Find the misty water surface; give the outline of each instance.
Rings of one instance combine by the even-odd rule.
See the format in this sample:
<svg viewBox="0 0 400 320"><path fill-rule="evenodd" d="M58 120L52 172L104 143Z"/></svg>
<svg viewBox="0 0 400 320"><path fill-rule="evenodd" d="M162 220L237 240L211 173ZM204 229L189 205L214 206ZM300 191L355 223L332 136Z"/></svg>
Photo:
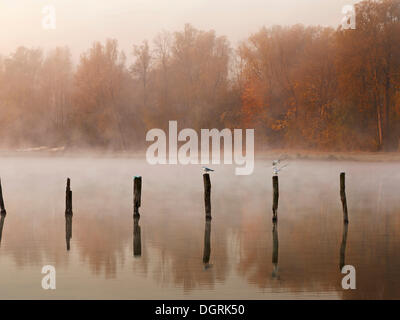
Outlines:
<svg viewBox="0 0 400 320"><path fill-rule="evenodd" d="M400 163L289 160L290 164L279 176L280 193L277 225L273 233L271 167L270 160L258 160L252 176L234 176L234 166L215 166L216 172L212 174L212 222L208 227L205 222L202 173L199 166L149 166L143 158L5 157L0 159L0 171L7 214L3 219L0 252L0 298L67 299L116 298L120 299L213 298L225 299L326 298L341 299L364 298L400 298L400 203L398 195L400 184ZM136 226L135 253L134 236L132 181L134 175L143 175L141 218ZM71 178L73 197L72 235L69 252L65 213L65 185L67 176ZM343 239L344 226L339 191L339 174L346 170L346 188L350 222L345 243ZM342 290L340 267L344 263L356 266L357 290ZM42 266L55 265L57 273L57 290L41 289ZM209 234L210 244L206 241Z"/></svg>

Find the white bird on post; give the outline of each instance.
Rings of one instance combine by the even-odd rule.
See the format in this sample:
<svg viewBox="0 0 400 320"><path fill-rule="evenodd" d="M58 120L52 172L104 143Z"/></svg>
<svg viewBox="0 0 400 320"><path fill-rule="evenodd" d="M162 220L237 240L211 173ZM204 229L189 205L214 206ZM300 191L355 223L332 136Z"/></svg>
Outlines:
<svg viewBox="0 0 400 320"><path fill-rule="evenodd" d="M275 160L272 161L272 167L273 173L274 175L278 175L279 172L284 168L288 166L288 164L284 164L283 166L279 167L279 164L287 158L283 158L279 157L279 159Z"/></svg>

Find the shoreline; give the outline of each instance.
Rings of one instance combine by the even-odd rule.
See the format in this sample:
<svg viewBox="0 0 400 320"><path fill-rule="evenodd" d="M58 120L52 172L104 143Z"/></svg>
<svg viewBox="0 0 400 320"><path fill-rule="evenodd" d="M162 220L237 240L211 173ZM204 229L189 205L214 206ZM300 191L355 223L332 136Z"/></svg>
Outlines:
<svg viewBox="0 0 400 320"><path fill-rule="evenodd" d="M272 160L280 158L284 158L288 160L332 161L346 161L369 162L400 162L400 152L341 152L319 151L298 150L272 149L270 151L264 150L255 152L255 160ZM71 149L56 150L40 148L36 150L0 150L0 157L7 158L13 157L22 158L39 158L43 157L58 158L138 158L146 159L146 150L141 150L137 152L129 151L118 151L94 149L87 149L85 150ZM220 154L222 159L223 152Z"/></svg>

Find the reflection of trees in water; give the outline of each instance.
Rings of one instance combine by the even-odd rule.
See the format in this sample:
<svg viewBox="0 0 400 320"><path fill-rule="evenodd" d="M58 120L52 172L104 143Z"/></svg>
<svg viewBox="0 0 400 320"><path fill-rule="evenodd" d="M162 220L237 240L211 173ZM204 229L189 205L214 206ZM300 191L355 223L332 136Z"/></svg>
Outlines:
<svg viewBox="0 0 400 320"><path fill-rule="evenodd" d="M211 223L209 268L204 267L203 259L207 255L207 225L205 225L201 175L199 171L198 185L194 185L192 180L180 175L176 181L160 184L158 179L144 181L142 213L140 223L141 257L133 260L135 232L132 209L131 180L123 188L126 192L111 187L117 184L115 180L99 185L95 179L84 188L74 185L74 205L73 238L70 251L65 250L64 181L60 180L60 196L52 198L54 185L50 184L47 190L40 190L47 198L37 201L39 186L32 188L32 194L22 199L16 188L7 201L9 214L3 228L1 255L11 255L17 266L40 265L50 260L58 266L69 265L71 254L76 254L83 264L87 264L94 275L117 278L119 269L128 266L132 271L150 277L160 285L182 287L186 293L199 288L213 289L216 283L224 283L231 273L236 273L250 284L265 289L293 292L328 292L335 290L343 298L400 298L400 259L397 254L400 248L400 217L398 213L400 201L394 193L396 182L383 174L380 180L361 174L349 175L347 189L350 224L347 235L345 250L341 250L344 234L338 185L327 184L326 180L338 181L338 175L325 177L318 171L306 179L295 175L291 178L282 176L279 204L279 236L273 232L271 205L271 188L265 177L256 176L242 180L225 175L212 175L212 197L213 219ZM342 291L340 284L343 276L338 269L343 260L357 268L357 291ZM274 249L275 238L279 240L279 251ZM278 277L272 276L277 265Z"/></svg>
<svg viewBox="0 0 400 320"><path fill-rule="evenodd" d="M79 223L77 218L74 219L75 238L82 244L78 249L81 261L87 263L94 274L98 275L104 272L106 278L112 278L116 277L117 267L118 264L124 265L126 259L125 254L126 242L130 240L132 235L130 224L124 225L121 219L113 219L105 216L101 217L96 216L89 219L83 216L81 216Z"/></svg>
<svg viewBox="0 0 400 320"><path fill-rule="evenodd" d="M21 171L20 180L15 180L15 186L9 185L10 201L9 211L14 213L7 227L14 232L8 232L6 243L9 249L1 253L11 255L18 266L40 265L50 260L60 267L68 265L72 256L77 255L83 266L87 265L94 274L108 278L116 277L119 269L131 266L133 272L143 275L148 275L161 285L170 285L182 287L187 291L200 287L212 288L216 282L224 282L228 273L227 235L234 221L237 225L240 189L233 186L221 176L212 178L216 185L213 189L212 200L215 214L210 243L210 255L209 268L205 268L203 262L205 233L201 173L197 171L199 184L194 184L194 175L172 173L172 177L177 179L166 178L160 184L160 176L165 174L164 168L151 167L151 175L145 174L140 224L141 258L133 259L135 232L135 225L132 221L132 190L131 179L124 183L121 172L115 173L121 163L120 159L113 165L96 162L96 170L90 171L92 160L86 163L80 160L72 166L88 168L89 173L82 174L79 168L79 179L72 173L68 173L74 180L74 199L73 238L70 242L70 251L66 251L66 241L69 237L64 213L65 197L65 180L57 167L53 173L53 163L40 160L40 168L47 167L51 170L39 179L26 175ZM20 185L29 185L32 192L21 200L20 194ZM131 171L131 161L127 161L127 172ZM31 172L30 162L25 170ZM108 177L100 180L98 172L102 172L101 177ZM225 192L228 185L232 192ZM182 167L176 170L188 170ZM63 159L62 166L67 165Z"/></svg>
<svg viewBox="0 0 400 320"><path fill-rule="evenodd" d="M11 255L18 266L41 265L46 261L52 260L58 266L68 265L71 254L78 254L81 263L86 264L95 275L104 274L106 278L116 278L118 269L130 264L133 270L147 276L151 267L151 274L158 282L181 286L186 290L191 290L199 286L212 287L215 281L224 282L226 273L227 259L224 227L219 227L218 244L213 253L216 258L210 261L216 265L206 271L202 263L204 230L196 230L196 222L193 218L197 213L186 214L186 207L180 209L176 202L178 201L189 208L195 207L197 195L193 188L172 198L167 209L163 209L159 202L148 201L148 199L163 197L163 193L156 189L148 190L143 196L147 201L142 210L143 216L136 226L132 217L131 196L126 198L128 201L121 200L119 190L112 190L101 184L86 186L83 191L75 181L74 188L74 197L73 238L70 242L70 249L67 253L66 246L72 234L72 221L64 216L64 191L55 202L57 207L52 215L44 202L38 205L33 196L29 201L35 204L30 213L14 214L9 227L14 231L7 234L7 247L18 249L6 251ZM135 233L140 227L141 257L133 260ZM201 200L198 204L198 219L204 227L204 215ZM152 263L150 266L147 247L152 248ZM45 190L48 194L52 194L53 190Z"/></svg>
<svg viewBox="0 0 400 320"><path fill-rule="evenodd" d="M213 221L204 222L203 212L201 218L195 220L191 217L187 216L183 216L179 221L168 221L171 216L172 212L165 211L165 218L161 216L155 224L154 222L148 227L149 237L145 240L153 243L158 252L159 260L155 266L154 275L157 282L163 285L168 284L172 284L183 288L186 293L198 287L213 288L216 282L225 282L228 269L228 262L226 236L224 229L214 227L219 219L213 219ZM217 237L214 232L211 237L211 224L213 224L213 232L221 231ZM158 222L163 226L163 231L159 230ZM219 241L216 245L216 237ZM209 235L211 239L206 239Z"/></svg>
<svg viewBox="0 0 400 320"><path fill-rule="evenodd" d="M257 196L250 207L246 204L242 209L242 223L239 235L240 247L240 259L237 269L239 274L247 279L247 281L263 289L270 289L277 292L284 290L290 292L324 292L337 289L340 284L335 277L338 273L336 258L338 250L335 246L335 241L330 236L335 236L337 228L334 222L336 217L341 224L341 215L334 217L333 210L329 210L325 199L318 200L316 196L310 194L310 200L306 193L290 193L290 202L285 202L287 198L286 193L281 192L278 217L279 223L275 226L272 221L272 213L269 205L262 205L262 198ZM308 207L309 200L314 204L314 211ZM287 189L296 188L295 184ZM329 235L326 232L325 228L329 228Z"/></svg>
<svg viewBox="0 0 400 320"><path fill-rule="evenodd" d="M337 291L342 298L399 298L400 280L400 259L396 253L400 248L400 231L400 219L397 214L400 203L395 197L390 198L392 185L388 183L379 193L365 185L376 185L375 181L364 185L364 178L359 180L363 182L349 187L348 199L350 227L343 226L340 199L337 194L339 190L323 194L316 186L304 192L294 192L296 185L286 185L287 197L283 195L280 200L279 225L279 274L281 282L271 278L274 268L271 258L274 252L274 238L269 235L273 226L270 220L272 215L267 205L264 213L259 209L262 205L260 198L249 208L248 204L242 206L243 220L238 236L240 244L240 259L237 269L240 275L246 278L248 282L256 285L261 288L278 292L282 290L295 292L328 292ZM342 290L341 283L343 276L338 269L338 265L344 263L354 265L357 271L357 290ZM376 202L380 202L380 210L374 211ZM284 202L290 196L290 201ZM363 188L359 189L361 183Z"/></svg>
<svg viewBox="0 0 400 320"><path fill-rule="evenodd" d="M351 264L356 267L357 289L350 292L350 290L343 292L343 297L347 299L400 299L400 258L398 254L400 247L400 218L398 214L400 207L400 200L393 192L397 183L396 179L392 179L392 173L380 172L380 176L375 178L370 177L365 179L367 184L374 186L375 190L368 193L363 193L358 197L357 208L359 215L356 223L362 225L362 232L358 226L350 220L346 253L346 264ZM358 232L357 237L353 237L354 232ZM363 242L358 238L362 236ZM375 209L372 212L370 208ZM358 255L362 252L362 256Z"/></svg>
<svg viewBox="0 0 400 320"><path fill-rule="evenodd" d="M10 198L9 223L7 227L7 238L3 241L7 246L3 252L12 256L17 266L22 267L28 265L42 265L50 260L59 267L66 266L70 263L70 255L78 255L81 263L85 263L94 274L99 275L104 274L106 278L115 278L119 266L124 266L126 259L126 249L133 236L132 210L129 203L121 203L119 191L101 186L88 185L84 190L75 187L74 198L75 210L73 218L73 225L74 233L73 238L70 242L70 252L66 251L66 240L68 245L69 231L71 231L72 224L64 214L65 193L61 189L59 194L55 195L49 184L49 190L41 190L46 197L46 201L40 198L40 194L34 192L40 188L32 188L32 194L28 194L27 199L21 199L11 192L16 199ZM142 259L134 266L146 268L146 259ZM99 199L99 194L106 195ZM14 204L18 204L17 209ZM53 210L48 210L53 206ZM30 208L28 213L26 208Z"/></svg>
<svg viewBox="0 0 400 320"><path fill-rule="evenodd" d="M151 256L152 260L151 267L151 273L154 278L161 286L170 285L183 288L185 293L200 287L212 289L216 283L223 283L226 279L229 271L228 250L228 236L231 226L239 217L238 211L240 200L238 196L240 189L231 188L234 192L228 192L222 187L227 182L222 182L220 188L212 187L212 201L213 219L208 226L205 220L202 179L199 171L199 185L187 184L181 185L181 181L166 182L165 186L155 185L144 194L149 200L143 199L143 214L141 220L142 226L145 230L142 235L147 234L144 241L142 237L142 246L149 246L155 254ZM169 190L175 190L179 185L179 192L171 194ZM212 183L216 183L217 176L211 177ZM206 263L202 262L204 258L209 259ZM206 252L209 245L210 252ZM155 198L159 201L150 201Z"/></svg>
<svg viewBox="0 0 400 320"><path fill-rule="evenodd" d="M127 243L132 237L132 231L130 225L125 223L123 219L117 219L104 215L92 214L88 211L79 213L77 209L73 219L74 232L73 239L70 243L72 221L72 217L63 217L62 212L59 217L47 219L42 217L31 226L27 217L18 218L16 223L7 225L14 232L7 232L7 247L17 247L17 250L8 251L18 266L33 265L41 265L46 261L52 260L58 266L69 265L69 255L77 253L81 262L86 263L95 275L99 275L104 272L106 278L112 278L116 276L117 266L126 263L125 251ZM70 246L70 250L66 254L66 240ZM55 226L49 229L48 225Z"/></svg>
<svg viewBox="0 0 400 320"><path fill-rule="evenodd" d="M43 266L43 263L50 260L55 264L60 265L68 265L68 258L65 254L65 228L64 213L62 210L58 218L50 217L44 217L44 215L33 210L31 210L29 215L25 214L20 215L14 211L10 210L7 216L8 223L4 228L6 231L3 237L2 242L4 249L2 253L11 256L17 268L34 265Z"/></svg>

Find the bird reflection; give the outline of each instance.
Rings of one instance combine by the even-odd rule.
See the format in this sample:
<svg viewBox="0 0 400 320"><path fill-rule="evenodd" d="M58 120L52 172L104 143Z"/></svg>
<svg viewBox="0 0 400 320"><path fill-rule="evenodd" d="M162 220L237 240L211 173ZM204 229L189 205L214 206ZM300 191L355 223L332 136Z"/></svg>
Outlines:
<svg viewBox="0 0 400 320"><path fill-rule="evenodd" d="M0 245L1 243L2 238L2 234L5 218L6 214L5 213L1 213L0 220Z"/></svg>
<svg viewBox="0 0 400 320"><path fill-rule="evenodd" d="M343 225L343 229L342 240L340 250L340 263L339 265L341 271L342 269L345 264L345 255L347 239L348 227L348 223L344 223Z"/></svg>
<svg viewBox="0 0 400 320"><path fill-rule="evenodd" d="M66 227L66 239L67 251L71 250L70 249L70 241L72 238L72 214L67 214L65 215Z"/></svg>
<svg viewBox="0 0 400 320"><path fill-rule="evenodd" d="M134 216L134 220L133 237L133 253L134 257L140 257L141 255L141 228L139 224L140 217L138 216Z"/></svg>
<svg viewBox="0 0 400 320"><path fill-rule="evenodd" d="M273 235L273 244L272 263L273 267L272 276L273 279L279 279L278 270L278 250L279 246L278 237L278 233L277 222L273 222L273 231L272 229Z"/></svg>
<svg viewBox="0 0 400 320"><path fill-rule="evenodd" d="M211 235L211 220L207 219L206 220L205 224L204 241L203 261L205 269L207 269L211 267L211 266L209 263L211 251L210 237Z"/></svg>

